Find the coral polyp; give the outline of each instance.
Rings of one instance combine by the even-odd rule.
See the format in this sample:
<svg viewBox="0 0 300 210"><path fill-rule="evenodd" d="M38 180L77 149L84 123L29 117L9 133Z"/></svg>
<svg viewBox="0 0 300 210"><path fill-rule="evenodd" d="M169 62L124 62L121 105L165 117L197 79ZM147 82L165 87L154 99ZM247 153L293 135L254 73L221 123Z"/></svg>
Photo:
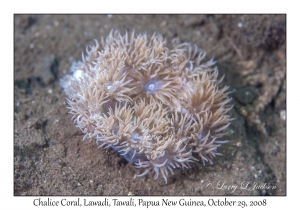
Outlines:
<svg viewBox="0 0 300 210"><path fill-rule="evenodd" d="M145 170L133 177L140 177L153 172L155 180L161 175L167 184L168 174L174 174L174 168L189 168L191 163L199 161L212 163L213 158L218 155L217 148L227 141L223 139L227 128L232 120L229 114L231 108L227 90L228 86L220 87L223 78L218 79L218 70L213 59L202 63L206 53L188 43L174 44L172 49L167 48L166 41L161 35L154 35L150 37L146 34L135 35L134 33L122 35L117 31L111 31L107 38L101 40L101 44L95 40L95 45L87 47L86 54L82 56L82 60L73 64L70 69L72 74L64 76L61 80L61 84L67 96L68 107L73 117L74 124L84 133L83 139L94 139L99 147L112 148L128 161L134 163L136 168Z"/></svg>

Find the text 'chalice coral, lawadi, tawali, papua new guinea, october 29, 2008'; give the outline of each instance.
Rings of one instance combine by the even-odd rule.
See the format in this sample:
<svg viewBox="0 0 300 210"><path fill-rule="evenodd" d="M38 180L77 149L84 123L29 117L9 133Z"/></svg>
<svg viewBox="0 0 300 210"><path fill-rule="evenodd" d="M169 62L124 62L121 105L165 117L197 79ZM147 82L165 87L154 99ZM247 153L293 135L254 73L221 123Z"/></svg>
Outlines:
<svg viewBox="0 0 300 210"><path fill-rule="evenodd" d="M95 139L98 147L112 148L129 162L133 162L136 168L145 169L140 174L133 177L140 177L153 172L155 180L161 175L167 184L167 178L169 174L174 174L174 168L190 168L190 163L199 161L212 163L212 158L219 154L216 149L227 141L222 138L226 133L226 129L232 120L228 113L232 107L229 103L231 99L228 96L228 86L219 87L223 78L218 79L218 70L213 59L202 63L206 53L189 43L176 44L173 40L173 48L169 49L166 46L166 40L160 35L155 34L150 36L145 33L138 35L133 33L122 35L118 30L112 30L106 39L87 47L86 54L82 56L82 61L74 62L70 68L71 74L64 76L61 80L61 85L64 89L67 99L68 107L73 117L74 124L85 134L83 139Z"/></svg>

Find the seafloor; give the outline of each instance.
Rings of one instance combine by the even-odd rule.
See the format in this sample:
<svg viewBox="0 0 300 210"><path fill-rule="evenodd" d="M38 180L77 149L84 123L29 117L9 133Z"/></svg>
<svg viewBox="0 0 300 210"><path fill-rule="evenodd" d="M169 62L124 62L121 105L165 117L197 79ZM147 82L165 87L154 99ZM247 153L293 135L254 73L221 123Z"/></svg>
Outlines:
<svg viewBox="0 0 300 210"><path fill-rule="evenodd" d="M286 15L15 15L14 20L14 195L191 195L286 195L286 21ZM192 164L190 170L176 170L176 174L168 179L167 185L161 177L154 181L152 174L133 180L134 174L140 174L142 170L136 169L132 163L128 163L113 150L98 149L95 142L82 141L83 134L73 125L66 104L65 94L59 84L59 79L66 74L73 61L81 59L81 54L87 45L103 36L107 36L111 29L118 29L122 32L135 30L136 33L146 32L150 34L155 32L163 35L170 45L172 39L176 38L181 42L189 42L197 45L207 52L207 60L214 56L221 75L225 74L224 84L229 85L234 106L231 112L235 119L230 127L231 135L226 137L231 141L217 150L224 155L216 157L213 165Z"/></svg>

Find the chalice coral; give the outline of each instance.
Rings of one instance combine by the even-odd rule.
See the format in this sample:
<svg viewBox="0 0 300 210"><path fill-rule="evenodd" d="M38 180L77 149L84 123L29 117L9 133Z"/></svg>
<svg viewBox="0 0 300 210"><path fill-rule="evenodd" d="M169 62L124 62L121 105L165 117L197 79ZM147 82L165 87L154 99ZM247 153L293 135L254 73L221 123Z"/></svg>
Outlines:
<svg viewBox="0 0 300 210"><path fill-rule="evenodd" d="M168 173L174 174L174 168L189 168L191 163L200 160L212 163L212 158L219 154L216 149L228 141L222 140L227 128L232 120L228 114L231 108L226 85L221 88L219 86L223 78L218 80L218 71L216 67L212 67L216 63L212 60L202 63L206 53L188 43L174 44L172 49L167 49L165 39L160 35L155 34L150 37L146 34L135 35L134 33L122 35L117 31L111 31L106 39L102 38L101 42L95 41L95 45L86 47L86 55L82 54L82 61L73 63L70 69L72 74L64 76L61 80L61 84L66 94L70 112L73 116L74 124L85 134L83 138L95 139L100 147L111 148L115 150L129 162L133 162L136 168L143 168L144 172L134 177L140 177L154 172L154 180L161 175L167 184Z"/></svg>

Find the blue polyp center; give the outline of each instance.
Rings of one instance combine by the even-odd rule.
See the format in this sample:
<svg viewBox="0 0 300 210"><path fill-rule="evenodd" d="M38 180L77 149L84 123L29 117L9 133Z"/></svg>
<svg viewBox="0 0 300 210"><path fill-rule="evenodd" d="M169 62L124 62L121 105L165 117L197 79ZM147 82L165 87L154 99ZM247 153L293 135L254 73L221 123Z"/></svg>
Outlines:
<svg viewBox="0 0 300 210"><path fill-rule="evenodd" d="M157 82L153 81L148 82L145 86L145 91L148 93L152 94L158 89L158 85Z"/></svg>
<svg viewBox="0 0 300 210"><path fill-rule="evenodd" d="M114 130L112 130L115 135L119 135L119 124L117 123L118 124L114 124L113 129Z"/></svg>
<svg viewBox="0 0 300 210"><path fill-rule="evenodd" d="M204 138L208 133L208 130L207 129L203 129L201 133L198 138L200 140Z"/></svg>
<svg viewBox="0 0 300 210"><path fill-rule="evenodd" d="M169 150L165 150L165 152L163 156L157 158L155 161L157 164L161 164L165 162L166 160L167 159L168 159L170 155L168 151Z"/></svg>
<svg viewBox="0 0 300 210"><path fill-rule="evenodd" d="M143 154L135 153L135 155L136 156L132 157L134 153L134 149L131 149L127 154L123 155L120 156L124 157L127 162L135 162L133 163L137 162L142 161L140 162L146 161L148 160L146 156Z"/></svg>
<svg viewBox="0 0 300 210"><path fill-rule="evenodd" d="M138 141L142 140L142 135L141 135L137 132L133 132L132 137L133 140Z"/></svg>

